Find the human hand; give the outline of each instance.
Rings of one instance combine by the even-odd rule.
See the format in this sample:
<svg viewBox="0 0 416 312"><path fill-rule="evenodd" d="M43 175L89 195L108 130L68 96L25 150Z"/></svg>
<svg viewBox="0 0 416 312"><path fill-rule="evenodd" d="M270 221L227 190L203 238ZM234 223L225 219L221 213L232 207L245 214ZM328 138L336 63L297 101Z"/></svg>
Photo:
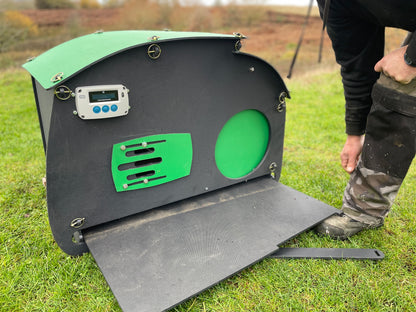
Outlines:
<svg viewBox="0 0 416 312"><path fill-rule="evenodd" d="M361 153L364 141L364 135L359 136L357 135L347 135L347 139L340 156L341 160L341 164L345 171L349 173L353 172L357 164L359 157Z"/></svg>
<svg viewBox="0 0 416 312"><path fill-rule="evenodd" d="M413 67L406 64L404 60L404 53L406 52L407 46L404 46L391 52L383 57L380 61L375 64L374 71L384 73L385 76L389 77L398 82L403 84L407 84L411 82L416 76L416 67Z"/></svg>

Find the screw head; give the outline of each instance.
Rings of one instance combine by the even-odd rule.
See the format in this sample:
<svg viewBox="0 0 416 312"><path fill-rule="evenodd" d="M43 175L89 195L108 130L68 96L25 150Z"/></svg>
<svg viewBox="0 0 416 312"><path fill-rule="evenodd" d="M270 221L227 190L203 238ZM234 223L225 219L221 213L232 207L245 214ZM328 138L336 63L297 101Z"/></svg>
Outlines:
<svg viewBox="0 0 416 312"><path fill-rule="evenodd" d="M151 59L155 59L154 60L159 58L161 54L161 50L160 46L156 44L153 44L148 47L148 55Z"/></svg>
<svg viewBox="0 0 416 312"><path fill-rule="evenodd" d="M272 162L269 166L269 170L274 170L278 167L277 166L276 162Z"/></svg>
<svg viewBox="0 0 416 312"><path fill-rule="evenodd" d="M83 226L85 222L85 218L77 218L73 220L72 219L70 226L74 228L79 228Z"/></svg>

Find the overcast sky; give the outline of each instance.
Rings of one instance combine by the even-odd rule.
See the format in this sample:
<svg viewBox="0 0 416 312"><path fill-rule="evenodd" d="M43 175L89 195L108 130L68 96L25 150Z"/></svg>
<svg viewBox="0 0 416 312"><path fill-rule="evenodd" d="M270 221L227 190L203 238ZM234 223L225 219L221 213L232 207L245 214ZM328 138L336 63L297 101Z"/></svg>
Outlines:
<svg viewBox="0 0 416 312"><path fill-rule="evenodd" d="M265 0L263 1L251 1L254 3L258 4L262 3L267 4L286 5L306 6L308 6L310 1L311 0ZM208 5L215 3L215 0L199 0L202 2ZM230 1L224 0L222 0L222 3L226 3ZM243 3L248 1L241 0L242 4Z"/></svg>

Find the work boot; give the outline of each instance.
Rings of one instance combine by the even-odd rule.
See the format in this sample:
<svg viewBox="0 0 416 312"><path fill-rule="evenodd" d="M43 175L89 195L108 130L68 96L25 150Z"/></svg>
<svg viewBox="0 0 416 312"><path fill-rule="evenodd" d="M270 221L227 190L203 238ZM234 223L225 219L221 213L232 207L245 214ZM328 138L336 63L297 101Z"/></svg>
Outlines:
<svg viewBox="0 0 416 312"><path fill-rule="evenodd" d="M336 215L329 218L325 220L315 228L316 232L323 235L328 235L334 239L344 240L354 235L362 230L370 228L374 228L375 227L355 220L344 214Z"/></svg>

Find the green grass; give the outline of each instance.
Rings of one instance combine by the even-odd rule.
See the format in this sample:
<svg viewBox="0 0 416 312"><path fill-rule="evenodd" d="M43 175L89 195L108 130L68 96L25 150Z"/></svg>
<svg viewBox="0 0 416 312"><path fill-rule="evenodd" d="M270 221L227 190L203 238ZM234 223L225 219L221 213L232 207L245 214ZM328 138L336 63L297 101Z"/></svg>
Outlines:
<svg viewBox="0 0 416 312"><path fill-rule="evenodd" d="M54 241L48 225L45 190L41 184L41 179L45 173L45 161L31 85L30 78L23 70L0 71L0 135L0 204L1 208L0 223L0 311L121 311L91 255L87 254L81 257L69 257L61 251ZM386 254L386 258L380 262L363 261L287 260L266 259L177 307L173 311L350 311L414 311L416 304L416 219L415 215L416 171L414 165L405 180L391 214L382 228L361 233L344 242L339 242L317 236L312 232L305 233L288 242L287 246L317 247L378 248ZM342 87L337 73L329 73L289 82L292 98L288 102L284 162L281 179L283 183L338 208L341 203L343 190L348 178L339 165L338 155L345 138L344 132Z"/></svg>

